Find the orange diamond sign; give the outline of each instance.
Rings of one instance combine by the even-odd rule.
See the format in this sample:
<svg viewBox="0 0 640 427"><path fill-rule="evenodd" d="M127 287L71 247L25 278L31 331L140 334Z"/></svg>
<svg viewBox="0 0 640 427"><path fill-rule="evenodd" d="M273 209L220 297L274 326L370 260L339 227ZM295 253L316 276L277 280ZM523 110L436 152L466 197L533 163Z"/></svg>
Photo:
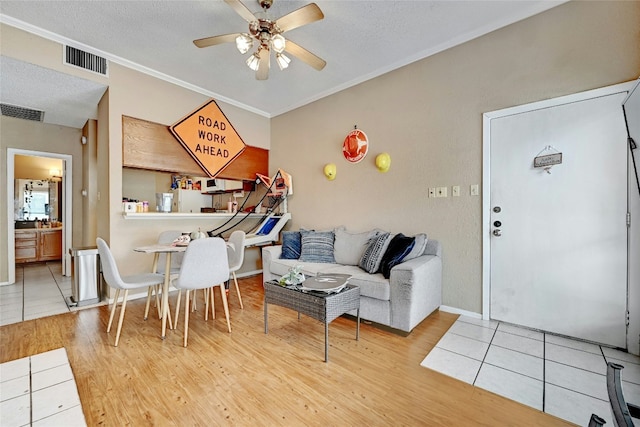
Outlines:
<svg viewBox="0 0 640 427"><path fill-rule="evenodd" d="M215 101L213 99L169 128L172 133L200 166L210 177L215 177L238 156L244 151L246 145L228 120Z"/></svg>

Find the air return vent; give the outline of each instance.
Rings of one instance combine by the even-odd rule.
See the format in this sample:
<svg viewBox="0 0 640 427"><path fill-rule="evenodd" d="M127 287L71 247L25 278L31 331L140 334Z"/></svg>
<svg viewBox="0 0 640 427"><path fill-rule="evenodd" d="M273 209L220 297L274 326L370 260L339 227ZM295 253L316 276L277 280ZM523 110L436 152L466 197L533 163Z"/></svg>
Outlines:
<svg viewBox="0 0 640 427"><path fill-rule="evenodd" d="M107 59L85 51L69 46L65 46L64 64L70 65L85 69L99 74L107 76Z"/></svg>
<svg viewBox="0 0 640 427"><path fill-rule="evenodd" d="M5 116L34 121L42 122L44 117L44 111L38 110L22 107L1 103L0 104L0 110L2 115Z"/></svg>

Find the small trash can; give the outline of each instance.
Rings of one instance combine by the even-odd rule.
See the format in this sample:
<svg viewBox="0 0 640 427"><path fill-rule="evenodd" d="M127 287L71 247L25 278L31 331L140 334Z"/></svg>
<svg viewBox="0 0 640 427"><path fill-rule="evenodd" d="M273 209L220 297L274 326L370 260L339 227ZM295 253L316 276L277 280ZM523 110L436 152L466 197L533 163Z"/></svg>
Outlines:
<svg viewBox="0 0 640 427"><path fill-rule="evenodd" d="M69 249L72 259L73 268L72 269L72 295L68 304L79 307L85 305L94 304L100 301L100 271L98 263L98 252L97 247L78 247Z"/></svg>

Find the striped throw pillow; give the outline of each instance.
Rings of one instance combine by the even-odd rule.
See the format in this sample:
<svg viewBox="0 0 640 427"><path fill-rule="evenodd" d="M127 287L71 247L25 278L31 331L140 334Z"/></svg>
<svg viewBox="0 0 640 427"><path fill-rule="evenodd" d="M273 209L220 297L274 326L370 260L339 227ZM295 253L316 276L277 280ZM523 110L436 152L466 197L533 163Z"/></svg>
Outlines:
<svg viewBox="0 0 640 427"><path fill-rule="evenodd" d="M387 232L383 232L371 240L364 252L362 257L359 263L359 267L371 274L375 274L379 271L381 262L389 244L392 236Z"/></svg>
<svg viewBox="0 0 640 427"><path fill-rule="evenodd" d="M299 260L304 262L327 263L335 263L334 254L334 231L316 231L300 230L301 238L301 252Z"/></svg>

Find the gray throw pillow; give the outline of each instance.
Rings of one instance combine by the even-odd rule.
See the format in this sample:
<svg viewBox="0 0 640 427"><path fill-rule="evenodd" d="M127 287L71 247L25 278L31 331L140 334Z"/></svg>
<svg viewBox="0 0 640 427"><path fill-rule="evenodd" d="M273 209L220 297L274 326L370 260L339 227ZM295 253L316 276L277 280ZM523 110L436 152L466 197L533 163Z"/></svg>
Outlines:
<svg viewBox="0 0 640 427"><path fill-rule="evenodd" d="M415 236L415 241L414 246L407 256L405 256L403 261L407 261L418 257L422 255L425 251L428 239L426 234L422 233Z"/></svg>
<svg viewBox="0 0 640 427"><path fill-rule="evenodd" d="M371 274L378 272L382 259L391 239L391 235L387 232L383 232L371 240L371 241L365 250L359 263L359 267Z"/></svg>
<svg viewBox="0 0 640 427"><path fill-rule="evenodd" d="M358 233L350 232L341 227L336 229L335 230L334 255L336 263L344 265L358 265L371 239L379 234L379 230L374 230Z"/></svg>
<svg viewBox="0 0 640 427"><path fill-rule="evenodd" d="M327 263L335 263L334 254L334 231L321 232L304 230L300 229L301 239L301 252L299 260L304 262Z"/></svg>

